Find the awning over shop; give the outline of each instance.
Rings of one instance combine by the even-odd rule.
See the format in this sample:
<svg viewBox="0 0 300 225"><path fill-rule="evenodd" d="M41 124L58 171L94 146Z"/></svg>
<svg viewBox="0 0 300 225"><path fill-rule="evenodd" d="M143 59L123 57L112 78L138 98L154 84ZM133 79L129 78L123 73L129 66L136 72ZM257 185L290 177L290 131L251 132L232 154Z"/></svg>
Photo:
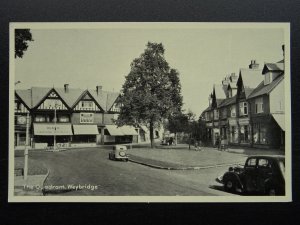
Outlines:
<svg viewBox="0 0 300 225"><path fill-rule="evenodd" d="M150 132L149 131L148 128L144 125L140 125L140 128L146 133Z"/></svg>
<svg viewBox="0 0 300 225"><path fill-rule="evenodd" d="M125 126L120 127L124 135L138 135L137 132L133 126L129 126L125 125Z"/></svg>
<svg viewBox="0 0 300 225"><path fill-rule="evenodd" d="M99 132L97 126L98 125L73 125L74 133L74 135L95 135L99 134Z"/></svg>
<svg viewBox="0 0 300 225"><path fill-rule="evenodd" d="M106 125L106 127L108 131L111 136L115 136L132 135L138 135L134 127L125 125L121 127L117 127L116 125Z"/></svg>
<svg viewBox="0 0 300 225"><path fill-rule="evenodd" d="M34 123L33 125L34 131L34 135L38 135L45 136L54 135L58 136L65 135L72 135L71 123L70 125L69 123L63 124L56 124L56 125L51 123L47 124L41 123Z"/></svg>
<svg viewBox="0 0 300 225"><path fill-rule="evenodd" d="M108 131L111 136L122 136L124 135L121 129L120 129L115 125L106 125L106 127Z"/></svg>
<svg viewBox="0 0 300 225"><path fill-rule="evenodd" d="M285 115L283 114L272 114L273 117L278 124L281 128L284 132L285 130Z"/></svg>

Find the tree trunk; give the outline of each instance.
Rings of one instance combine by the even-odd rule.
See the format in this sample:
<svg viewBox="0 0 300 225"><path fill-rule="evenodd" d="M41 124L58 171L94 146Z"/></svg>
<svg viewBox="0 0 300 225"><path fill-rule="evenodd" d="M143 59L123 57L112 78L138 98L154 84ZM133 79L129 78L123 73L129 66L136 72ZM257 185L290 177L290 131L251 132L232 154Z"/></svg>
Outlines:
<svg viewBox="0 0 300 225"><path fill-rule="evenodd" d="M177 132L175 132L175 147L177 144Z"/></svg>
<svg viewBox="0 0 300 225"><path fill-rule="evenodd" d="M154 144L153 129L153 122L150 122L150 136L151 148L154 148Z"/></svg>

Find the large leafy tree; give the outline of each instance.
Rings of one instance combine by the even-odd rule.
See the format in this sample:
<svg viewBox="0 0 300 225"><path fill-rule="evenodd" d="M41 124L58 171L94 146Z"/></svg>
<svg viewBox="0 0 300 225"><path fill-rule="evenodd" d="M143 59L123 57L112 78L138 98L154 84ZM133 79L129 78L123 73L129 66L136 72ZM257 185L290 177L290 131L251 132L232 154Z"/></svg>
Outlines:
<svg viewBox="0 0 300 225"><path fill-rule="evenodd" d="M172 114L181 111L182 103L181 89L178 72L174 69L171 69L164 57L165 49L161 43L154 43L148 42L145 51L131 63L131 69L125 80L119 100L122 106L120 112L117 122L119 126L126 124L132 125L145 124L149 127L150 133L151 147L154 147L153 136L154 127L161 123Z"/></svg>
<svg viewBox="0 0 300 225"><path fill-rule="evenodd" d="M28 47L28 43L29 41L33 41L32 35L29 29L15 29L15 58L20 57L18 58L22 58L24 54Z"/></svg>

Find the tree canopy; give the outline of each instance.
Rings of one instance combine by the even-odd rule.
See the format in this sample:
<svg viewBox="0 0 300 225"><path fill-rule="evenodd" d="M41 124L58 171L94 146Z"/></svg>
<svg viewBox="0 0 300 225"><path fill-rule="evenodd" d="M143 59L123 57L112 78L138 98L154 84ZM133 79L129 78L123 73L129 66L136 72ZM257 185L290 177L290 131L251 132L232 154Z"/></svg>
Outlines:
<svg viewBox="0 0 300 225"><path fill-rule="evenodd" d="M178 71L170 68L164 56L165 49L161 43L154 43L148 42L145 51L131 63L131 69L129 73L125 78L125 82L123 85L119 101L122 105L117 122L118 125L122 125L127 124L131 125L146 124L150 129L151 146L153 146L153 128L174 113L181 111L182 103L181 88Z"/></svg>
<svg viewBox="0 0 300 225"><path fill-rule="evenodd" d="M32 36L32 35L29 29L15 29L15 58L20 57L18 58L22 58L24 54L28 47L28 43L29 41L33 41Z"/></svg>

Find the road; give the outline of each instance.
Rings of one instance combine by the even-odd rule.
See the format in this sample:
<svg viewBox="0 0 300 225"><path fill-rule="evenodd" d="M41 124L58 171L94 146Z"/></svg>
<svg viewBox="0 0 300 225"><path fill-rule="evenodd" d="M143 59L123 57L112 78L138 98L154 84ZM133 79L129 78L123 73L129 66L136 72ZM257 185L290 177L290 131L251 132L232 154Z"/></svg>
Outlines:
<svg viewBox="0 0 300 225"><path fill-rule="evenodd" d="M232 195L221 190L217 190L220 186L213 180L219 175L227 169L227 167L222 167L206 169L181 171L156 169L130 162L121 162L108 160L108 156L109 150L97 148L91 148L87 149L77 149L58 152L37 152L31 151L29 157L43 162L50 171L50 173L45 183L46 190L46 195L81 196L217 196ZM211 188L212 185L217 188Z"/></svg>

